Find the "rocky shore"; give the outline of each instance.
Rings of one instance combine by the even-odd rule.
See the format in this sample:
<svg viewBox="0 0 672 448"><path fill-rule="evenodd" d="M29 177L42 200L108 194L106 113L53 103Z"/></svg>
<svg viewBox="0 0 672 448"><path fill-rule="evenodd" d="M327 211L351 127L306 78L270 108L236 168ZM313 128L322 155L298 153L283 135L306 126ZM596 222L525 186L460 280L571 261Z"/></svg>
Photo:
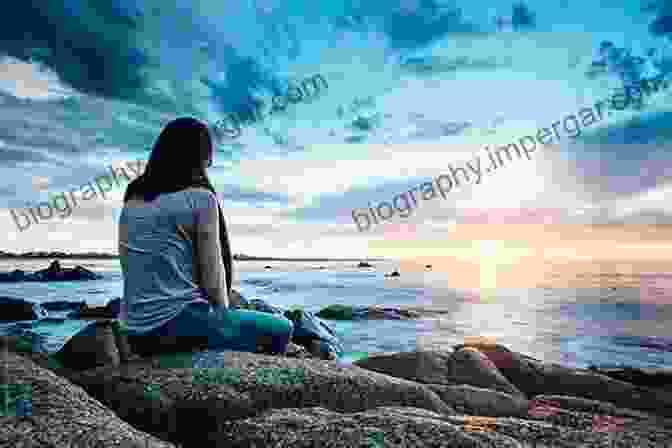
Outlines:
<svg viewBox="0 0 672 448"><path fill-rule="evenodd" d="M0 446L96 447L100 446L151 447L513 447L672 447L672 395L669 372L629 372L639 385L586 369L570 369L559 365L545 363L482 339L442 351L421 351L374 356L349 364L290 354L280 356L228 351L205 351L149 357L122 357L122 361L80 370L56 362L44 353L32 353L21 337L3 339L1 380L6 384L20 384L31 391L32 416L0 416ZM655 387L644 386L647 374L654 378Z"/></svg>

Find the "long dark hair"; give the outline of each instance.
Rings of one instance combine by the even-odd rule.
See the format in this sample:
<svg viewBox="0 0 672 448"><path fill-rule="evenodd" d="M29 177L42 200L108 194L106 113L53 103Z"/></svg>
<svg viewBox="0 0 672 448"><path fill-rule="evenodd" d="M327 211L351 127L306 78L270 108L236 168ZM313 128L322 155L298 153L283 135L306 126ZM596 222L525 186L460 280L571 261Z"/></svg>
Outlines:
<svg viewBox="0 0 672 448"><path fill-rule="evenodd" d="M207 125L193 118L184 117L173 120L163 129L154 145L147 165L143 174L134 180L128 185L123 200L125 204L130 198L140 196L147 202L152 201L162 193L171 193L183 190L190 187L203 187L215 194L215 190L211 183L203 166L203 161L213 158L213 145ZM233 275L233 262L226 225L221 208L218 202L220 239L228 293L230 294Z"/></svg>

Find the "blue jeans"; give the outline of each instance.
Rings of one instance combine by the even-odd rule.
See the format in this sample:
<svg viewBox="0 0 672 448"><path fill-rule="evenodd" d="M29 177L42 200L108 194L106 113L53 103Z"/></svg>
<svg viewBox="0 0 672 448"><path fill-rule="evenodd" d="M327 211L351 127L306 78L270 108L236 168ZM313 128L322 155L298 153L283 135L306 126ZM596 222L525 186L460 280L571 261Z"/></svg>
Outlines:
<svg viewBox="0 0 672 448"><path fill-rule="evenodd" d="M142 355L165 352L191 351L196 348L217 348L238 351L256 352L258 345L273 353L284 353L293 334L294 324L283 316L254 311L225 308L218 308L213 311L207 302L197 302L186 305L182 312L168 322L146 334L128 334L129 343L135 352Z"/></svg>

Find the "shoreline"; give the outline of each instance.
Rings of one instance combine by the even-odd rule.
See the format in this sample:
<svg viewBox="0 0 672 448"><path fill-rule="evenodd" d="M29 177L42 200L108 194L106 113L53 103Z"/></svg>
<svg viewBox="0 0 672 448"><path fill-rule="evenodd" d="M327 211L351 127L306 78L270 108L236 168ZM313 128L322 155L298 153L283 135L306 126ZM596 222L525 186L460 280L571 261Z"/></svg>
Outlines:
<svg viewBox="0 0 672 448"><path fill-rule="evenodd" d="M293 262L358 262L362 261L369 262L390 262L395 260L364 258L344 258L340 259L324 258L290 258L268 257L249 257L247 256L242 258L238 257L234 257L234 261L270 261ZM19 260L42 259L119 259L118 255L107 254L101 255L74 254L60 255L16 255L0 254L0 260Z"/></svg>

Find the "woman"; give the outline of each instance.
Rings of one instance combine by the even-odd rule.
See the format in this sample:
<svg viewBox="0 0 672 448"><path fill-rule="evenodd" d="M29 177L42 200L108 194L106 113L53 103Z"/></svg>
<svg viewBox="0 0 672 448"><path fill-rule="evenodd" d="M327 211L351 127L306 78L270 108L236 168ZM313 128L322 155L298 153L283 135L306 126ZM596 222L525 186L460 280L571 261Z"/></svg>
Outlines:
<svg viewBox="0 0 672 448"><path fill-rule="evenodd" d="M213 146L207 126L194 118L179 118L168 124L156 141L144 173L128 185L124 198L124 207L120 215L119 252L124 279L124 300L129 344L141 355L164 352L191 351L196 348L218 348L253 352L261 349L274 353L284 353L293 332L293 325L288 319L270 314L229 308L232 301L231 289L233 263L224 219L213 187L205 170L213 164Z"/></svg>

